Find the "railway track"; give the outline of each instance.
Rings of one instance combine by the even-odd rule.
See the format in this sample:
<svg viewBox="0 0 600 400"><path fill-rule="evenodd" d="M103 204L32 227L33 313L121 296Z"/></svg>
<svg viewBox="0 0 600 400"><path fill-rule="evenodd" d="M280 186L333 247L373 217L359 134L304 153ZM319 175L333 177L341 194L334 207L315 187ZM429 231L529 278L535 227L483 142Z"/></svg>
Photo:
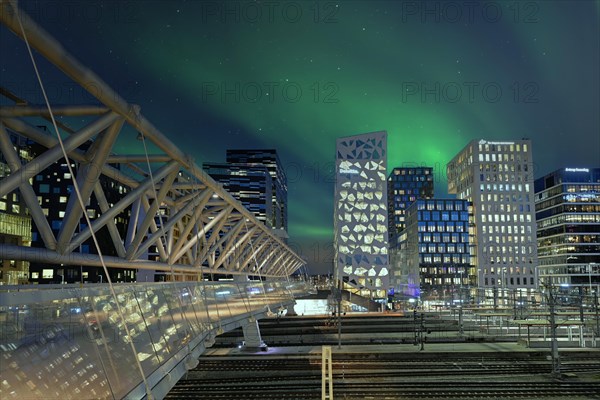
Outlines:
<svg viewBox="0 0 600 400"><path fill-rule="evenodd" d="M467 359L442 359L426 361L422 360L378 360L334 359L332 363L334 371L344 370L349 371L380 370L406 371L427 370L436 373L454 369L465 371L469 370L486 371L500 371L520 369L543 370L551 366L548 360L537 360L507 359L499 360L487 359L482 357L481 360ZM208 372L229 371L292 371L316 369L320 370L320 360L306 358L265 360L238 360L233 358L224 360L202 360L196 368L195 372L204 371ZM600 371L600 359L592 358L586 358L568 361L563 360L560 367L564 370L575 371Z"/></svg>
<svg viewBox="0 0 600 400"><path fill-rule="evenodd" d="M591 382L550 380L551 365L549 361L540 359L532 360L497 358L482 359L484 363L474 362L474 357L465 357L453 359L421 360L414 358L404 360L356 359L350 356L333 361L334 397L338 399L504 399L518 398L527 399L600 399L600 360L593 357L571 357L561 365L562 373L578 373L598 376ZM190 372L188 379L180 381L168 395L166 399L252 399L307 400L320 398L321 382L320 361L305 355L287 359L216 357L203 359L196 369Z"/></svg>
<svg viewBox="0 0 600 400"><path fill-rule="evenodd" d="M392 371L384 369L384 367L374 368L368 368L376 371L367 372L360 370L350 369L346 368L333 373L334 377L342 374L346 377L359 378L367 378L371 376L376 376L379 378L392 378L404 375L417 375L421 377L428 376L459 376L471 374L480 376L485 375L513 375L518 374L541 375L548 374L552 371L550 366L545 366L515 367L511 368L504 366L499 367L495 366L490 366L482 369L475 367L455 367L449 366L448 369L443 369L431 370L426 368L414 369L397 369ZM584 372L589 373L600 372L600 367L592 365L575 367L561 366L562 373L579 373ZM306 375L296 375L285 377L291 379L298 379L303 376L308 377L314 376L311 374ZM320 377L320 370L313 374ZM270 380L278 377L269 377ZM264 379L264 377L256 378L257 379Z"/></svg>
<svg viewBox="0 0 600 400"><path fill-rule="evenodd" d="M467 399L527 398L532 399L550 398L577 399L600 399L600 385L592 383L549 383L511 382L509 386L504 382L462 382L457 386L456 381L442 382L412 383L387 383L384 387L370 383L355 383L334 381L334 398L340 399ZM290 399L320 399L320 381L313 385L301 384L288 384L284 386L258 385L245 385L233 386L224 384L211 386L202 385L176 386L168 395L167 399Z"/></svg>
<svg viewBox="0 0 600 400"><path fill-rule="evenodd" d="M428 342L466 342L455 347L435 345L440 350L419 352L410 345L414 339L415 326L414 319L395 318L350 318L344 322L344 343L375 345L399 342L401 347L389 346L390 352L370 351L371 346L365 346L363 351L335 352L332 359L334 399L400 400L405 399L540 399L552 400L583 399L600 400L600 358L597 351L560 352L562 380L552 377L552 363L547 349L520 351L498 351L495 344L474 346L479 350L473 351L466 336L457 337L458 326L454 321L432 318L426 322L427 330L433 332L428 338ZM213 355L201 358L199 365L174 387L166 399L231 400L304 400L321 399L321 354L295 353L287 350L258 354L236 352L225 355ZM261 322L261 331L266 341L279 347L305 345L315 346L332 340L329 336L333 327L326 324L326 319ZM230 349L240 338L241 332L233 332L217 340ZM517 337L500 339L495 337L494 341L516 341ZM465 324L465 333L479 328ZM473 337L479 341L484 337Z"/></svg>

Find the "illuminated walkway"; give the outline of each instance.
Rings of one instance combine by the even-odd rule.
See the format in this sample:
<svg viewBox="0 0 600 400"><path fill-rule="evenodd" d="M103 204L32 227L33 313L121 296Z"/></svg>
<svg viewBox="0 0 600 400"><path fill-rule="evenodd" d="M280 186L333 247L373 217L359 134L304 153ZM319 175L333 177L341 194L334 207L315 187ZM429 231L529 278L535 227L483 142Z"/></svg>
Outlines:
<svg viewBox="0 0 600 400"><path fill-rule="evenodd" d="M1 287L0 295L0 399L49 399L148 398L147 391L151 392L151 398L162 398L187 370L194 367L200 354L213 344L216 335L243 326L248 342L254 340L260 343L257 320L267 315L280 312L294 303L293 297L307 292L304 282L258 282L230 283L199 282L120 284L114 286L118 303L114 301L108 285L62 285ZM144 372L144 378L136 366L139 362Z"/></svg>

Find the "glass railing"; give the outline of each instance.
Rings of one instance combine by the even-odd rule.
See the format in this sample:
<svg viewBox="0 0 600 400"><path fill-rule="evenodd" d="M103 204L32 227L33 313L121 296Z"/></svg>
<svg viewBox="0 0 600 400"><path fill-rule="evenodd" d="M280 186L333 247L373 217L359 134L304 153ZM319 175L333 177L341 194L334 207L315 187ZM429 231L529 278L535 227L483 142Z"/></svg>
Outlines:
<svg viewBox="0 0 600 400"><path fill-rule="evenodd" d="M116 300L107 285L52 285L0 286L0 399L79 399L122 398L142 382L139 363L146 377L155 372L177 353L204 336L231 321L269 310L275 311L292 301L294 296L306 293L307 288L304 282L256 282L230 283L199 282L122 284L114 285Z"/></svg>

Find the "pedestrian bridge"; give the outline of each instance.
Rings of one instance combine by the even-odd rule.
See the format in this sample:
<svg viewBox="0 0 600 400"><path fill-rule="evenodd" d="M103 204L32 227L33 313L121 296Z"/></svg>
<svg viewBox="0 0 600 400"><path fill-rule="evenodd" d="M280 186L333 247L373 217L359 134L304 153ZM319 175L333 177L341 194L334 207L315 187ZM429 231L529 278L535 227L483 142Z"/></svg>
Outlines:
<svg viewBox="0 0 600 400"><path fill-rule="evenodd" d="M20 201L10 217L22 223L6 224L8 241L0 238L0 260L16 260L52 268L78 270L83 280L83 268L99 268L109 284L0 286L0 399L36 399L161 398L194 363L204 349L212 344L217 334L242 326L247 347L259 347L261 343L257 320L285 309L294 303L294 296L307 293L306 284L288 280L306 262L288 245L283 234L260 221L195 162L142 114L140 105L130 103L66 51L64 47L19 8L16 2L0 0L0 34L23 39L23 50L1 60L3 65L17 60L17 53L33 64L31 82L37 82L43 94L46 74L39 72L36 60L46 59L39 67L47 69L47 61L64 74L63 81L85 91L91 103L53 104L44 94L44 104L35 104L5 88L0 89L0 196ZM156 271L168 273L169 283L112 284L111 273L119 269L136 270L138 282L153 276ZM198 138L198 146L209 146L213 133L201 125L190 127L186 135ZM37 178L69 182L64 191L57 184L51 193L62 195L58 201L49 202L49 184L40 185ZM232 282L205 282L207 276L232 276Z"/></svg>
<svg viewBox="0 0 600 400"><path fill-rule="evenodd" d="M257 320L283 311L294 304L294 297L307 293L307 286L301 281L252 281L248 282L192 282L115 284L112 289L107 284L3 286L0 290L0 398L7 399L127 399L162 398L187 370L194 367L200 354L214 343L215 336L242 326L247 345L258 347L261 343Z"/></svg>

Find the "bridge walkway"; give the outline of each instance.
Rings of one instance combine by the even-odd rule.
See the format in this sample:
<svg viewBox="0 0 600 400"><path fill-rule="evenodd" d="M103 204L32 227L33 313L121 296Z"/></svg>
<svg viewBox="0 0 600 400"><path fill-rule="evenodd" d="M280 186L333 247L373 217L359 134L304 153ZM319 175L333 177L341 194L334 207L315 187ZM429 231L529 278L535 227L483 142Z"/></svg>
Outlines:
<svg viewBox="0 0 600 400"><path fill-rule="evenodd" d="M294 298L308 292L304 282L276 281L252 281L248 282L194 282L114 284L114 297L108 284L0 286L0 398L7 399L126 399L163 398L187 370L194 367L200 354L213 344L216 336L241 326L255 333L256 321L294 304Z"/></svg>

